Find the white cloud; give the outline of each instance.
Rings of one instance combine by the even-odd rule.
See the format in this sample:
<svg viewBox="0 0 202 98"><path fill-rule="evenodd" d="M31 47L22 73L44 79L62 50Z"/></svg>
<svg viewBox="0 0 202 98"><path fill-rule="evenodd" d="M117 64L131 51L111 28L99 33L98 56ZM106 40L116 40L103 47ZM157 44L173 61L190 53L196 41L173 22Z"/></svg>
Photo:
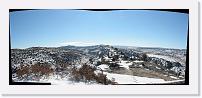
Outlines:
<svg viewBox="0 0 202 98"><path fill-rule="evenodd" d="M61 43L62 46L70 45L75 46L86 46L99 45L97 43L89 42L84 42L74 41L71 41L67 42Z"/></svg>

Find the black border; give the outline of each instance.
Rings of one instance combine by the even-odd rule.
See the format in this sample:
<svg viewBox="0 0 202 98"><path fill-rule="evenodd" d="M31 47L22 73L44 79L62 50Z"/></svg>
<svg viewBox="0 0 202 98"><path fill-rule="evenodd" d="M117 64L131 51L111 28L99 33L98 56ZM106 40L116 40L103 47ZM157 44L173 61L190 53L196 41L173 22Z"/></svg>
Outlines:
<svg viewBox="0 0 202 98"><path fill-rule="evenodd" d="M187 41L186 62L185 79L184 83L165 83L149 84L117 84L120 85L189 85L189 17L188 19L188 26ZM12 79L11 61L11 44L10 27L10 15L9 17L9 85L51 85L51 83L47 83L33 82L13 82ZM163 11L174 12L188 14L189 16L189 9L62 9L65 10L79 10L96 11L105 11L122 10L148 10ZM9 9L9 16L11 12L21 11L36 10L52 10L50 9Z"/></svg>

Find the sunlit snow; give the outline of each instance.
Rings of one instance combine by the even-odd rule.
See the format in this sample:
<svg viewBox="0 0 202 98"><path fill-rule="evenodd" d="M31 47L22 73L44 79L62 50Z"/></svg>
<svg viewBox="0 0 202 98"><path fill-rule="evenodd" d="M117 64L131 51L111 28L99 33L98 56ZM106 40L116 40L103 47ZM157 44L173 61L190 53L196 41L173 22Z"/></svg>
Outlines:
<svg viewBox="0 0 202 98"><path fill-rule="evenodd" d="M140 84L155 83L161 83L165 82L165 80L161 79L152 78L142 77L127 75L119 74L109 73L105 72L106 75L107 73L107 78L112 79L114 78L115 82L117 82L119 84Z"/></svg>

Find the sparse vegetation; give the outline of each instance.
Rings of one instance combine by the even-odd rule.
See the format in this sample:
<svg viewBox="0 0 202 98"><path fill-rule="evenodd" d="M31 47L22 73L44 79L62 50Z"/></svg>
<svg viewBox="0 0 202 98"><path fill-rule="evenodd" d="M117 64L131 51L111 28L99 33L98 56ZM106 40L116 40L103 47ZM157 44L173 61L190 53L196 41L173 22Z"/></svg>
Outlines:
<svg viewBox="0 0 202 98"><path fill-rule="evenodd" d="M73 67L72 70L71 75L71 77L72 75L71 80L78 82L83 81L87 83L94 81L98 83L105 84L103 85L113 84L113 82L111 80L107 79L106 75L102 73L95 73L96 69L96 68L86 64L85 64L80 68Z"/></svg>
<svg viewBox="0 0 202 98"><path fill-rule="evenodd" d="M140 60L147 61L148 57L146 53L143 53L141 58L142 59Z"/></svg>
<svg viewBox="0 0 202 98"><path fill-rule="evenodd" d="M47 63L40 64L42 63L37 63L31 66L26 65L22 65L18 70L17 68L16 74L21 78L25 77L24 78L31 76L32 75L34 75L36 77L40 78L42 76L48 76L55 71L49 66L45 64Z"/></svg>

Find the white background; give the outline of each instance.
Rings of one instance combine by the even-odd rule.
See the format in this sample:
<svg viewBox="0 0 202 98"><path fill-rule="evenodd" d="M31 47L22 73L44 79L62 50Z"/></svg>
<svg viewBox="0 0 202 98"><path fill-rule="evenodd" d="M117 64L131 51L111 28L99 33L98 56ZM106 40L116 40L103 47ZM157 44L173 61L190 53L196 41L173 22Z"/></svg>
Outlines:
<svg viewBox="0 0 202 98"><path fill-rule="evenodd" d="M123 98L128 97L128 98L131 97L135 97L133 96L59 96L61 97L65 97L74 98L72 97L77 98L96 98L94 97L99 98L104 98L102 97L109 98L118 98L118 97L120 98L125 97ZM160 98L165 97L172 98L170 97L175 98L193 98L191 97L197 98L202 97L201 95L200 96L134 96L137 98L137 97L140 98ZM28 97L31 98L51 98L49 97L54 98L58 98L58 96L30 96ZM202 11L201 8L202 0L197 0L200 1L200 7L199 5L200 10L199 8L200 13L199 14L200 18L201 18L202 14L201 16ZM15 98L12 96L2 96L0 97L7 98ZM20 98L22 97L27 98L28 96L16 96ZM202 38L202 33L201 35L200 33L200 38ZM202 22L201 19L198 20L200 20L200 24ZM202 61L201 57L200 59L200 63ZM200 28L202 27L201 24L199 26ZM201 45L200 44L200 49L202 49ZM202 68L202 67L200 67L200 71ZM200 94L201 94L201 90L200 89ZM202 43L201 41L200 39L200 43ZM202 55L201 51L200 54L201 55ZM183 0L182 0L182 4L183 2ZM201 84L200 87L201 89ZM201 33L201 29L200 32ZM200 64L201 66L201 63Z"/></svg>

